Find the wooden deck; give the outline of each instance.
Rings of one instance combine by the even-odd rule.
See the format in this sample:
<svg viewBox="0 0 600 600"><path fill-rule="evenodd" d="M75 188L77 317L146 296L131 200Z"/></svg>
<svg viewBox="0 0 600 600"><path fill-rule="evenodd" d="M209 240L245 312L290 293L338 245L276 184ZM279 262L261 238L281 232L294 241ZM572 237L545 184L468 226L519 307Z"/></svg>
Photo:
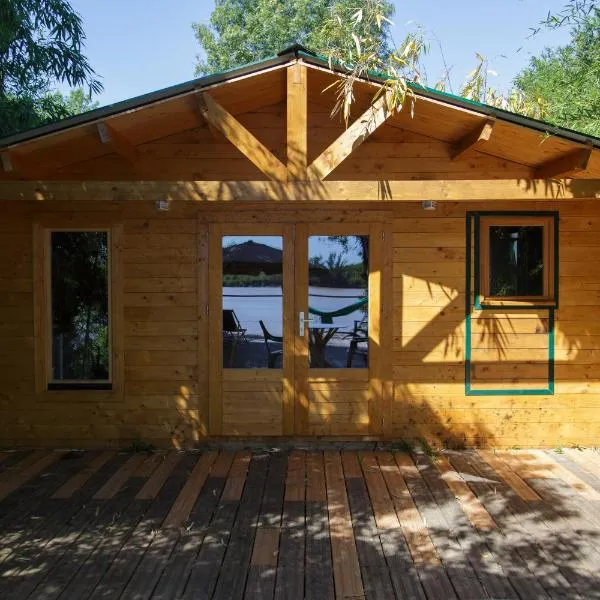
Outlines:
<svg viewBox="0 0 600 600"><path fill-rule="evenodd" d="M111 598L269 598L358 599L363 598L458 599L600 598L600 454L592 450L486 452L482 451L448 452L436 457L398 452L258 451L146 454L59 451L0 452L0 598Z"/></svg>

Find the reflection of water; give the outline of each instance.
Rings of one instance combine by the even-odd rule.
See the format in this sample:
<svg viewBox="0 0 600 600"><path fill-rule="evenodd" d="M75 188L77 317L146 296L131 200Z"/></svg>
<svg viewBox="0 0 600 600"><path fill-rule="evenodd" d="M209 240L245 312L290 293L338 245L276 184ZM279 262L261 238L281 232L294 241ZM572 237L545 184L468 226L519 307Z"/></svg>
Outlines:
<svg viewBox="0 0 600 600"><path fill-rule="evenodd" d="M263 336L258 321L263 320L268 330L274 335L282 335L282 287L223 287L223 309L233 309L241 322L242 327L247 329L247 335ZM309 290L309 305L314 308L325 311L334 311L354 303L366 295L366 290L355 288L331 288L311 286ZM361 320L364 315L363 310L357 310L347 315L334 318L334 324L351 332L353 328L355 320Z"/></svg>

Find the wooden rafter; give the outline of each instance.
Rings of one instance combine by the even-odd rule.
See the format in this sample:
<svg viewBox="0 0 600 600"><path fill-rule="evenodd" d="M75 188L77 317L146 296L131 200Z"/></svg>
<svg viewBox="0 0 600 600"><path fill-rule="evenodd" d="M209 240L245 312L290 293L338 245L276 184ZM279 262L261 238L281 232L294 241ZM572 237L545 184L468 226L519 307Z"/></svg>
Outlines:
<svg viewBox="0 0 600 600"><path fill-rule="evenodd" d="M17 201L114 201L125 200L147 202L168 198L176 199L181 198L191 202L253 202L267 200L306 202L334 201L353 202L385 201L392 202L416 202L425 198L438 201L480 201L491 202L500 200L515 201L542 201L600 199L600 180L586 179L568 179L559 181L510 179L512 180L424 180L390 181L297 181L288 183L263 181L146 181L142 182L104 181L59 182L55 181L17 182L10 181L0 182L0 199Z"/></svg>
<svg viewBox="0 0 600 600"><path fill-rule="evenodd" d="M208 93L198 93L199 108L204 119L219 131L260 170L271 179L275 181L287 181L287 170L285 165L265 146L232 115L218 103Z"/></svg>
<svg viewBox="0 0 600 600"><path fill-rule="evenodd" d="M139 159L139 153L133 144L122 134L114 129L110 124L105 121L101 121L96 124L96 128L100 141L114 152L120 155L132 164Z"/></svg>
<svg viewBox="0 0 600 600"><path fill-rule="evenodd" d="M478 148L490 139L494 128L495 123L495 119L488 119L482 124L480 124L452 145L450 152L450 156L452 160L456 160L469 151Z"/></svg>
<svg viewBox="0 0 600 600"><path fill-rule="evenodd" d="M575 173L586 170L592 153L592 146L576 149L558 157L545 162L538 166L535 170L535 177L540 179L563 178Z"/></svg>
<svg viewBox="0 0 600 600"><path fill-rule="evenodd" d="M8 151L0 152L0 158L2 165L3 171L7 173L15 171L15 166L11 155Z"/></svg>
<svg viewBox="0 0 600 600"><path fill-rule="evenodd" d="M363 142L386 121L394 113L389 107L388 96L383 94L317 158L311 164L308 169L308 178L322 180L328 175Z"/></svg>
<svg viewBox="0 0 600 600"><path fill-rule="evenodd" d="M294 179L302 180L306 179L307 173L307 73L305 65L297 63L289 67L287 71L287 164L290 177Z"/></svg>
<svg viewBox="0 0 600 600"><path fill-rule="evenodd" d="M51 170L48 165L33 164L32 162L22 155L9 150L5 150L0 153L0 162L2 166L2 171L9 176L28 179L40 178L48 175Z"/></svg>

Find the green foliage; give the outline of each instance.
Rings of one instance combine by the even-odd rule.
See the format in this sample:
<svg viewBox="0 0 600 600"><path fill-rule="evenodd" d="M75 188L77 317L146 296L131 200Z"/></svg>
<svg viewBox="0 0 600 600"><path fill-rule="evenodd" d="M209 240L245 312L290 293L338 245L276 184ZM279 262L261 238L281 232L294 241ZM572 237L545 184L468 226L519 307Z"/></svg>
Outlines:
<svg viewBox="0 0 600 600"><path fill-rule="evenodd" d="M546 49L541 56L532 59L529 67L520 73L515 81L516 87L526 96L544 98L547 112L546 119L559 126L573 129L591 135L600 136L600 49L600 9L596 8L588 15L583 17L572 29L572 39L568 45L557 49Z"/></svg>
<svg viewBox="0 0 600 600"><path fill-rule="evenodd" d="M274 55L282 49L295 43L300 43L319 53L330 55L333 51L350 61L355 51L354 36L374 38L377 52L383 56L389 53L388 39L385 34L386 22L381 23L382 27L376 27L375 23L367 20L360 22L349 20L347 16L357 12L361 3L354 0L271 0L216 0L209 25L194 23L193 27L196 37L206 54L206 59L198 59L195 72L202 74L224 70ZM387 1L381 1L381 14L388 19L393 12L393 5Z"/></svg>
<svg viewBox="0 0 600 600"><path fill-rule="evenodd" d="M55 94L48 93L54 82L65 82L71 86L87 86L90 94L100 92L103 87L82 52L85 36L80 17L65 0L0 0L0 135L4 135L70 116L70 99L65 102Z"/></svg>

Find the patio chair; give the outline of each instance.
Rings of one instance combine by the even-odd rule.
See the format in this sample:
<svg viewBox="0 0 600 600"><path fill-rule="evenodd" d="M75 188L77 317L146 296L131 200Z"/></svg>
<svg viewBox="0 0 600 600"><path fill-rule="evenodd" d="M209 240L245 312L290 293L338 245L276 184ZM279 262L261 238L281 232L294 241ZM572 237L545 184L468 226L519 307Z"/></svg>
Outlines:
<svg viewBox="0 0 600 600"><path fill-rule="evenodd" d="M247 343L246 333L247 329L242 327L240 322L234 310L230 309L223 309L222 314L222 329L224 338L229 339L231 343L230 362L230 367L234 366L235 357L237 345L240 339Z"/></svg>
<svg viewBox="0 0 600 600"><path fill-rule="evenodd" d="M350 343L347 356L347 362L346 367L351 369L354 356L358 353L364 356L365 364L367 364L368 357L368 353L367 349L360 349L359 344L368 343L369 339L368 332L368 315L366 315L360 320L355 320L354 325L353 332L345 337L350 339Z"/></svg>
<svg viewBox="0 0 600 600"><path fill-rule="evenodd" d="M283 344L283 337L273 335L267 330L265 325L263 321L259 319L259 323L263 333L268 356L268 368L274 368L278 357L282 357L283 353L282 349L272 349L272 344L274 343Z"/></svg>

